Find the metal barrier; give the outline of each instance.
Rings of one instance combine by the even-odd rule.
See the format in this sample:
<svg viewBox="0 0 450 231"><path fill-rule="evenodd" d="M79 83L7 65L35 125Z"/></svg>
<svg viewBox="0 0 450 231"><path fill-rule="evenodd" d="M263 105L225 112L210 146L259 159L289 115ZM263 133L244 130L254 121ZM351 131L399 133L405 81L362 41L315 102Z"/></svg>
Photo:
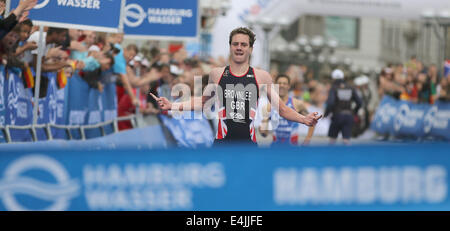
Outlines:
<svg viewBox="0 0 450 231"><path fill-rule="evenodd" d="M115 118L115 119L91 125L64 125L48 124L26 125L10 125L0 126L0 130L4 135L7 143L14 143L11 137L11 129L24 130L29 130L33 141L38 141L36 129L44 129L46 134L47 140L53 140L51 128L64 129L67 135L69 141L74 139L72 135L71 130L76 130L77 128L80 132L81 140L86 140L85 129L100 129L102 137L107 135L106 134L104 127L105 126L113 124L113 133L119 133L118 122L123 121L130 121L133 128L137 128L137 123L136 118L138 117L134 114L132 115L126 116Z"/></svg>

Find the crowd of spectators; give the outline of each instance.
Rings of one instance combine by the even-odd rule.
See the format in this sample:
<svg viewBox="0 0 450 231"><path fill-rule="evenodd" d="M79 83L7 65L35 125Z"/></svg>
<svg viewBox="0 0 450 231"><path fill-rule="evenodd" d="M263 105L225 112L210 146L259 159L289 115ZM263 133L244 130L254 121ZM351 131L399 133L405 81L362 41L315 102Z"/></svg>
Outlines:
<svg viewBox="0 0 450 231"><path fill-rule="evenodd" d="M378 86L378 91L380 98L384 95L389 95L397 99L406 100L416 103L425 103L434 104L437 100L450 102L450 88L449 84L450 76L441 76L441 73L438 69L436 64L431 64L426 66L413 55L405 64L388 64L386 68L383 69L379 77Z"/></svg>
<svg viewBox="0 0 450 231"><path fill-rule="evenodd" d="M63 72L68 86L59 84L59 88L70 87L71 77L81 78L89 87L102 92L105 85L112 82L116 83L117 116L125 116L138 112L145 115L161 113L151 97L147 97L149 92L172 99L171 90L173 86L179 83L183 83L190 87L191 92L194 93L194 76L206 76L213 67L225 65L224 59L219 63L212 59L202 60L196 56L188 57L187 51L182 48L171 53L165 48L153 47L149 55L144 56L135 44L128 44L122 48L124 33L104 33L84 30L44 27L42 44L39 44L39 27L35 26L31 20L27 19L28 11L35 5L37 1L27 0L22 2L9 16L1 20L0 31L2 37L0 43L0 58L5 70L17 70L23 80L25 88L34 88L39 54L38 47L43 47L41 67L42 73L51 72ZM48 79L42 74L39 95L40 99L46 96L46 87ZM132 124L128 121L119 122L119 129L130 129ZM26 83L29 79L25 74L32 73L31 80L33 84ZM4 1L0 1L0 9L4 10ZM76 120L69 119L68 124ZM2 78L7 78L7 74Z"/></svg>

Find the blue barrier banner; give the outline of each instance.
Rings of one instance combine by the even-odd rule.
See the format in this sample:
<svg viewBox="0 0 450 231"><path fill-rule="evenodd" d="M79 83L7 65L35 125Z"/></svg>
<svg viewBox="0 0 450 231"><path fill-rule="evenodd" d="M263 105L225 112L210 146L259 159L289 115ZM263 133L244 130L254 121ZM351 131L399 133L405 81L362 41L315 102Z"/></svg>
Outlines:
<svg viewBox="0 0 450 231"><path fill-rule="evenodd" d="M377 110L371 125L372 130L382 134L389 134L399 136L407 136L419 138L428 137L426 136L442 139L450 140L450 128L449 124L450 120L450 104L448 103L438 101L434 105L426 104L417 104L410 102L396 100L386 95L382 100Z"/></svg>
<svg viewBox="0 0 450 231"><path fill-rule="evenodd" d="M47 78L48 80L47 89L45 98L40 98L38 102L39 102L38 120L37 123L40 124L57 124L58 107L57 100L57 93L58 91L56 83L56 72L42 72L42 78ZM36 133L38 140L47 140L48 138L46 133L44 129L36 129ZM52 128L52 135L57 135L59 138L60 133L57 134L56 130ZM61 116L60 120L64 119L60 113ZM43 87L41 84L41 88Z"/></svg>
<svg viewBox="0 0 450 231"><path fill-rule="evenodd" d="M64 115L66 95L65 94L65 88L59 89L56 88L56 95L55 93L56 99L56 117L55 124L60 125L65 125L65 120L66 122ZM60 129L52 128L52 135L54 139L66 139L67 135L63 129ZM55 86L57 85L56 81L57 79L55 77Z"/></svg>
<svg viewBox="0 0 450 231"><path fill-rule="evenodd" d="M101 137L84 140L57 140L30 142L16 143L0 144L0 153L15 151L25 152L39 150L56 150L89 151L96 151L101 150L105 151L130 149L135 150L149 150L167 148L168 146L166 139L161 126L157 125L153 125L145 127L127 130Z"/></svg>
<svg viewBox="0 0 450 231"><path fill-rule="evenodd" d="M7 103L6 98L7 100L7 93L6 95L7 90L5 74L5 67L2 65L0 65L0 126L2 126L6 125L6 111ZM0 143L6 142L5 138L4 133L0 131Z"/></svg>
<svg viewBox="0 0 450 231"><path fill-rule="evenodd" d="M72 77L68 79L68 83L65 88L65 96L64 114L65 124L70 125L85 125L87 122L88 107L89 91L90 87L88 85L81 77L74 73ZM80 139L81 135L78 130L71 130L72 136L76 139Z"/></svg>
<svg viewBox="0 0 450 231"><path fill-rule="evenodd" d="M450 140L450 103L446 103L439 101L432 106L428 110L424 117L424 128L425 132L428 132L434 136L446 139L446 140Z"/></svg>
<svg viewBox="0 0 450 231"><path fill-rule="evenodd" d="M283 147L259 149L251 147L235 146L212 149L156 149L148 151L127 150L87 151L37 149L30 151L3 151L0 163L0 210L108 210L192 210L197 211L234 210L321 210L325 211L340 210L352 211L371 210L450 210L449 183L450 160L448 156L449 143L419 144L387 146L315 147L302 148L296 147Z"/></svg>
<svg viewBox="0 0 450 231"><path fill-rule="evenodd" d="M215 136L211 127L208 121L200 115L200 119L195 119L194 112L188 111L190 112L181 112L184 114L190 114L190 119L185 119L186 117L182 116L179 118L174 118L163 115L158 116L161 118L163 124L168 128L175 139L179 147L191 148L204 147L208 147L212 146Z"/></svg>
<svg viewBox="0 0 450 231"><path fill-rule="evenodd" d="M41 25L58 27L69 28L85 29L110 32L118 32L119 24L120 24L122 0L110 0L106 1L98 0L47 0L39 0L34 9L30 11L29 17L35 25ZM11 9L16 8L20 0L11 0Z"/></svg>
<svg viewBox="0 0 450 231"><path fill-rule="evenodd" d="M103 121L103 117L102 112L104 111L103 106L101 94L97 89L90 88L89 91L88 110L88 117L87 124L95 124L99 123Z"/></svg>
<svg viewBox="0 0 450 231"><path fill-rule="evenodd" d="M412 135L416 137L423 137L426 135L424 129L423 119L426 112L430 107L428 104L418 104L411 102L399 101L398 104L397 112L394 118L393 125L393 135Z"/></svg>
<svg viewBox="0 0 450 231"><path fill-rule="evenodd" d="M46 96L47 102L47 110L48 122L51 124L56 124L57 120L58 111L57 110L58 106L57 105L57 96L58 88L56 82L56 72L48 72L50 73L45 73L49 81L47 89L47 98Z"/></svg>
<svg viewBox="0 0 450 231"><path fill-rule="evenodd" d="M97 124L104 121L103 114L104 110L103 108L103 104L101 94L97 89L90 88L89 91L88 109L87 124ZM86 136L87 138L100 137L101 133L100 129L88 129L90 130L86 130Z"/></svg>
<svg viewBox="0 0 450 231"><path fill-rule="evenodd" d="M32 124L32 105L31 101L32 97L29 91L25 89L22 80L19 76L22 73L17 69L12 69L7 71L7 77L5 80L4 96L6 101L5 120L5 124L10 125L27 125ZM11 139L16 142L21 141L31 141L31 135L30 131L26 130L11 129L10 131Z"/></svg>
<svg viewBox="0 0 450 231"><path fill-rule="evenodd" d="M105 83L104 86L104 90L102 96L101 94L103 109L104 109L103 113L103 117L104 121L109 121L114 119L117 118L117 109L118 105L116 91L116 84L114 83ZM110 126L106 127L105 128L105 133L108 134L112 132L113 128Z"/></svg>
<svg viewBox="0 0 450 231"><path fill-rule="evenodd" d="M178 38L182 37L189 38L196 38L199 32L198 0L187 0L181 1L177 0L151 1L127 0L126 2L124 22L124 31L127 36L142 37L174 37Z"/></svg>
<svg viewBox="0 0 450 231"><path fill-rule="evenodd" d="M66 93L68 101L67 108L67 119L66 123L70 125L82 125L86 124L87 118L88 109L89 89L90 89L88 85L81 77L75 74L68 80L68 84L66 86Z"/></svg>
<svg viewBox="0 0 450 231"><path fill-rule="evenodd" d="M384 134L388 134L390 133L393 126L393 118L395 115L397 111L397 101L391 97L387 96L384 96L379 105L377 109L374 117L371 124L371 129L379 133Z"/></svg>

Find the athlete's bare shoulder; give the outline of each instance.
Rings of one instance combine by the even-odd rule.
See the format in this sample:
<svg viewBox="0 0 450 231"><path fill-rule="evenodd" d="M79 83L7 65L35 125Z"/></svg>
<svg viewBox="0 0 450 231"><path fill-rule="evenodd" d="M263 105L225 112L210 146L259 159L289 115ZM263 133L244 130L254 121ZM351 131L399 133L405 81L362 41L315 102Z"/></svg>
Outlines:
<svg viewBox="0 0 450 231"><path fill-rule="evenodd" d="M253 68L255 75L256 78L259 84L260 83L271 84L272 82L272 78L270 74L266 71L262 69L258 68Z"/></svg>
<svg viewBox="0 0 450 231"><path fill-rule="evenodd" d="M213 68L210 72L209 77L209 83L214 83L218 84L218 82L225 69L225 67L215 67L217 68Z"/></svg>

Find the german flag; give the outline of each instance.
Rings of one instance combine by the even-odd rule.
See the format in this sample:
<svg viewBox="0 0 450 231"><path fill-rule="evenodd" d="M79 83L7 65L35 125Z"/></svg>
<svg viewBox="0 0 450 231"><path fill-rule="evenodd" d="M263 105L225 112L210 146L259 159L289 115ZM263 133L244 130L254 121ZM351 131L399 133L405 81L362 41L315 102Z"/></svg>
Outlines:
<svg viewBox="0 0 450 231"><path fill-rule="evenodd" d="M58 71L57 76L57 81L59 89L64 88L66 86L67 82L67 77L65 73L64 69L60 69L62 70Z"/></svg>
<svg viewBox="0 0 450 231"><path fill-rule="evenodd" d="M76 67L78 62L75 60L71 62L71 66L73 70L74 73L76 69Z"/></svg>
<svg viewBox="0 0 450 231"><path fill-rule="evenodd" d="M22 74L26 84L26 88L34 88L34 77L31 71L30 67L26 66L22 73Z"/></svg>

